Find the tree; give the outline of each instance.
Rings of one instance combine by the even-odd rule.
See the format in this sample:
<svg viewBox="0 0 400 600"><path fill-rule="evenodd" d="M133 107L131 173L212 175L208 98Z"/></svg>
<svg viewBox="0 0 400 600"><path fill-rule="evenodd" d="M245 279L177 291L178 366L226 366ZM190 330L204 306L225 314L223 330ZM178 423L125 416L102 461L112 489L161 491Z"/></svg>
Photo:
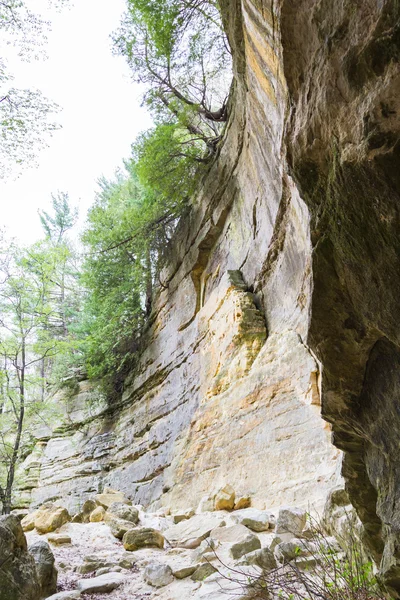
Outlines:
<svg viewBox="0 0 400 600"><path fill-rule="evenodd" d="M110 395L120 392L126 372L131 369L140 347L142 333L150 315L154 284L158 281L159 268L170 238L181 213L182 206L150 192L139 183L134 162L125 162L125 172L119 172L113 181L101 180L95 203L88 215L88 226L83 236L85 251L82 278L86 291L84 315L86 334L83 344L89 376L102 379Z"/></svg>
<svg viewBox="0 0 400 600"><path fill-rule="evenodd" d="M50 116L59 110L57 105L46 98L38 90L18 89L12 86L13 76L9 73L5 60L1 59L0 64L0 179L13 172L18 173L19 167L34 160L38 150L46 145L45 140L59 127L50 120ZM17 48L19 56L26 60L39 57L49 23L31 11L23 0L0 0L0 24L1 40L0 47L4 56L6 47L11 44Z"/></svg>
<svg viewBox="0 0 400 600"><path fill-rule="evenodd" d="M78 209L70 207L69 194L61 191L56 194L52 194L52 205L54 213L55 214L51 215L45 211L39 211L40 220L45 233L49 240L55 245L59 245L63 243L67 232L76 224L78 216Z"/></svg>
<svg viewBox="0 0 400 600"><path fill-rule="evenodd" d="M43 211L39 211L39 215L46 238L47 243L45 248L48 258L52 257L54 265L52 281L53 286L51 293L54 309L53 329L58 329L58 335L64 337L68 336L68 327L71 316L71 309L77 302L78 275L77 254L67 236L68 231L72 229L77 222L78 214L77 208L71 208L68 193L59 192L52 196L52 202L53 214Z"/></svg>
<svg viewBox="0 0 400 600"><path fill-rule="evenodd" d="M0 253L0 270L1 274L0 289L0 379L1 384L0 447L1 462L0 479L0 497L3 513L9 513L12 503L12 492L15 479L15 472L20 456L27 419L39 411L41 399L40 388L40 375L37 368L44 359L56 356L59 350L59 343L50 333L49 324L52 314L52 308L49 301L52 273L51 262L43 262L38 269L38 254L35 247L24 250L19 249L13 242L8 245L4 244Z"/></svg>
<svg viewBox="0 0 400 600"><path fill-rule="evenodd" d="M211 0L170 0L161 3L150 0L127 0L127 12L119 30L114 36L114 43L117 52L125 56L132 70L134 80L145 85L144 101L153 113L156 124L167 123L183 130L203 146L208 154L213 154L221 132L222 123L227 120L227 93L231 80L231 59L217 4ZM187 145L187 139L182 138L182 145Z"/></svg>

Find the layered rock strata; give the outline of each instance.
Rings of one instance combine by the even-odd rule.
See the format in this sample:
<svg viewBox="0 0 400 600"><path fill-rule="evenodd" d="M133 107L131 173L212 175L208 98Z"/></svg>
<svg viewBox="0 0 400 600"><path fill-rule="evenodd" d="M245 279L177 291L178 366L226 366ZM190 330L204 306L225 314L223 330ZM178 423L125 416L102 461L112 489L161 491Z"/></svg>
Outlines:
<svg viewBox="0 0 400 600"><path fill-rule="evenodd" d="M161 276L162 285L154 304L145 352L118 405L98 408L93 418L75 412L69 427L48 442L41 461L40 484L32 496L39 502L63 495L74 506L106 484L123 490L135 501L150 505L193 505L212 488L228 482L267 505L320 503L337 478L338 451L330 444L330 426L322 422L320 412L333 428L333 443L344 451L344 472L348 493L365 527L365 537L393 591L400 589L397 445L400 422L398 407L400 262L399 177L400 85L399 66L400 4L395 0L298 0L221 0L224 22L233 54L234 80L229 105L230 116L222 143L196 197L188 220L180 227L173 246L175 254Z"/></svg>

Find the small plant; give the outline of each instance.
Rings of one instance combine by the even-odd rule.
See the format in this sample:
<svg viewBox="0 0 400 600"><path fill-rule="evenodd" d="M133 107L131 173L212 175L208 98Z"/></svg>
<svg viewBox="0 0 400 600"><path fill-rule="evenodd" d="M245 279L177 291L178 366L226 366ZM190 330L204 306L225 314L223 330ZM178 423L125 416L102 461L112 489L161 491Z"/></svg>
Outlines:
<svg viewBox="0 0 400 600"><path fill-rule="evenodd" d="M303 539L294 550L295 558L286 560L274 569L268 571L249 573L248 569L227 567L214 552L220 564L218 572L228 584L230 594L235 590L240 597L243 593L253 600L270 600L275 597L284 600L384 600L385 594L376 577L374 564L366 558L365 552L358 538L353 519L348 518L348 526L345 539L335 539L328 536L319 522L309 516L310 525L307 531L307 539Z"/></svg>

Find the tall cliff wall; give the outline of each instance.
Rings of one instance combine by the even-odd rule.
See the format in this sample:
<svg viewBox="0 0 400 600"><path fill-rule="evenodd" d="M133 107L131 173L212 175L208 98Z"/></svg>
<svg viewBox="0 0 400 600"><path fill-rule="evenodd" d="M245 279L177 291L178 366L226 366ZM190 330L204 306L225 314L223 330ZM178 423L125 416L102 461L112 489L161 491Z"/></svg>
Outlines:
<svg viewBox="0 0 400 600"><path fill-rule="evenodd" d="M366 538L392 587L400 590L399 539L398 428L400 287L399 182L400 79L399 74L399 3L395 0L221 0L223 16L234 58L234 82L229 105L230 115L224 139L194 201L190 217L176 235L175 255L161 277L163 284L155 303L147 344L137 373L128 381L121 402L110 410L98 403L92 416L76 409L90 392L85 383L70 407L70 423L42 444L29 468L40 469L39 486L32 491L35 502L61 496L75 506L104 484L124 490L137 502L153 505L194 506L211 488L227 482L271 507L284 504L320 504L339 476L340 449L344 451L343 471L350 496L365 526Z"/></svg>

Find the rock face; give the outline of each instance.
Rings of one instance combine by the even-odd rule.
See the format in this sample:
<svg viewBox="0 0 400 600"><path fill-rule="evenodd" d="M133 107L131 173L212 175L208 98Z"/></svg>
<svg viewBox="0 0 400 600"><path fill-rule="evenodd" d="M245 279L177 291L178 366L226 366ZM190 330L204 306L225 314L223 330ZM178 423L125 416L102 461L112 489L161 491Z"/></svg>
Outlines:
<svg viewBox="0 0 400 600"><path fill-rule="evenodd" d="M41 589L36 570L35 561L32 555L28 553L26 539L19 521L16 517L10 515L0 518L0 600L39 600L41 597Z"/></svg>
<svg viewBox="0 0 400 600"><path fill-rule="evenodd" d="M77 511L90 494L102 492L105 484L121 490L135 503L179 509L197 504L203 496L229 482L235 490L272 508L285 504L295 506L321 505L327 491L339 482L337 446L344 452L343 469L347 492L365 527L365 537L394 595L400 595L399 474L398 463L400 364L400 168L399 2L395 0L291 1L221 0L224 23L233 52L234 82L229 104L229 121L215 160L204 178L191 215L176 234L174 255L161 276L162 286L154 303L146 347L135 376L127 381L122 399L110 409L101 401L84 410L84 399L98 393L82 382L80 394L68 402L69 425L59 429L26 468L35 503L62 496ZM30 470L41 480L36 488Z"/></svg>

